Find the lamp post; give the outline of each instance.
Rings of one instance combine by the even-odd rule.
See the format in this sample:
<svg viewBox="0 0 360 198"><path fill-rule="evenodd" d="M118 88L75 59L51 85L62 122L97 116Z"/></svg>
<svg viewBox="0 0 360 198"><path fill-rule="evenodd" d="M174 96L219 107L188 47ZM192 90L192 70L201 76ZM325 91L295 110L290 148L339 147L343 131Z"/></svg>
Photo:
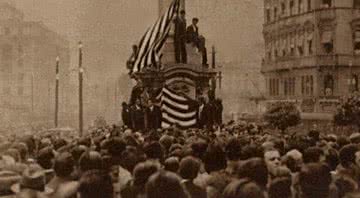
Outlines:
<svg viewBox="0 0 360 198"><path fill-rule="evenodd" d="M58 57L56 57L56 79L55 96L55 128L59 127L58 126L58 111L59 109L58 110L59 102L59 81L60 77L59 76L59 64L60 58Z"/></svg>
<svg viewBox="0 0 360 198"><path fill-rule="evenodd" d="M79 136L81 137L83 134L83 73L84 71L82 65L82 48L83 46L81 40L78 44L79 52Z"/></svg>

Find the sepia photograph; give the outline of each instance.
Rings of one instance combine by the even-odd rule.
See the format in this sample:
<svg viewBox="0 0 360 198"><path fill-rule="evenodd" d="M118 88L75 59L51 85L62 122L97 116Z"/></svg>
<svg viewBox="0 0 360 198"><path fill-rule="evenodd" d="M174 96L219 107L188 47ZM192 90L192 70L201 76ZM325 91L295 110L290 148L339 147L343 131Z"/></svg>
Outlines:
<svg viewBox="0 0 360 198"><path fill-rule="evenodd" d="M360 198L360 0L0 0L0 198Z"/></svg>

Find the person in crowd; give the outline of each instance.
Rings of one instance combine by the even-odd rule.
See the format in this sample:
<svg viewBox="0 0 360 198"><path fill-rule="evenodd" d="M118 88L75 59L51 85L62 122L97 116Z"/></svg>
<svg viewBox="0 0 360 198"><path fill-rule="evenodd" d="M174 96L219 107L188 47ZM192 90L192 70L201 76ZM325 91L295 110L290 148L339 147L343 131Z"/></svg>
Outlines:
<svg viewBox="0 0 360 198"><path fill-rule="evenodd" d="M80 198L112 198L114 197L113 186L111 178L109 175L100 170L95 169L86 172L82 175L79 181L79 189L78 191L80 195Z"/></svg>
<svg viewBox="0 0 360 198"><path fill-rule="evenodd" d="M76 198L78 187L78 183L77 181L73 181L72 176L73 170L74 172L75 163L74 159L70 153L69 152L65 152L60 154L56 157L54 164L54 167L55 177L46 185L50 188L54 190L54 191L51 195L52 198Z"/></svg>
<svg viewBox="0 0 360 198"><path fill-rule="evenodd" d="M269 179L271 180L276 177L278 168L281 166L281 158L279 150L273 149L264 152L264 158L267 168L269 172Z"/></svg>
<svg viewBox="0 0 360 198"><path fill-rule="evenodd" d="M174 37L175 43L174 41L175 47L175 58L177 63L187 63L187 54L185 44L186 44L187 28L186 30L187 27L185 15L186 15L185 10L181 10L180 13L180 15L175 18L175 39Z"/></svg>
<svg viewBox="0 0 360 198"><path fill-rule="evenodd" d="M300 172L299 176L300 190L301 197L308 198L328 198L328 197L330 193L330 185L332 181L331 172L330 174L330 169L328 166L321 163L310 163L306 165L305 165Z"/></svg>
<svg viewBox="0 0 360 198"><path fill-rule="evenodd" d="M142 104L141 106L141 102L140 98L137 98L136 101L135 105L132 106L131 113L132 127L134 130L135 131L143 131L145 127L145 123L144 110Z"/></svg>
<svg viewBox="0 0 360 198"><path fill-rule="evenodd" d="M192 23L191 25L187 27L187 41L190 43L194 44L199 50L202 54L203 59L202 63L204 66L208 66L207 59L207 51L205 43L205 38L199 34L199 30L198 26L199 20L198 18L194 18L192 19Z"/></svg>
<svg viewBox="0 0 360 198"><path fill-rule="evenodd" d="M161 110L159 106L156 103L155 99L153 98L149 100L149 105L145 110L145 116L147 120L147 127L146 125L147 130L155 130L161 128L162 116Z"/></svg>
<svg viewBox="0 0 360 198"><path fill-rule="evenodd" d="M45 198L53 192L53 189L46 187L46 178L44 170L39 166L37 165L30 165L29 167L25 169L22 175L22 177L19 183L15 184L11 187L11 189L16 195L16 197L23 198Z"/></svg>
<svg viewBox="0 0 360 198"><path fill-rule="evenodd" d="M129 127L133 126L131 124L131 115L130 108L126 102L123 102L122 105L122 120L124 125L128 127Z"/></svg>
<svg viewBox="0 0 360 198"><path fill-rule="evenodd" d="M144 162L137 164L133 172L133 180L132 180L122 189L121 193L121 197L124 198L131 198L144 197L145 193L145 187L148 180L150 176L157 172L160 168L159 164L149 161L145 162Z"/></svg>
<svg viewBox="0 0 360 198"><path fill-rule="evenodd" d="M191 156L190 156L183 158L180 163L180 167L178 172L180 176L181 176L183 180L182 182L185 187L185 188L192 198L206 198L207 196L206 190L195 184L194 183L194 179L197 177L200 170L200 164L199 160Z"/></svg>
<svg viewBox="0 0 360 198"><path fill-rule="evenodd" d="M146 197L149 198L170 198L168 197L175 198L189 198L189 195L185 190L181 184L180 178L175 174L170 172L162 171L156 173L149 178L149 180L146 185Z"/></svg>
<svg viewBox="0 0 360 198"><path fill-rule="evenodd" d="M223 198L265 198L265 195L259 186L254 182L247 178L244 179L232 181L225 189L223 193Z"/></svg>

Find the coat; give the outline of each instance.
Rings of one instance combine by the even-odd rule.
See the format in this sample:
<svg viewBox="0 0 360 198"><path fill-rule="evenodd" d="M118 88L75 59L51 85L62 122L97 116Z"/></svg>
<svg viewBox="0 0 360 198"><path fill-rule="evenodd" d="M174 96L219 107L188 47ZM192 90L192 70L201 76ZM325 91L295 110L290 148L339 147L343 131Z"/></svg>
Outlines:
<svg viewBox="0 0 360 198"><path fill-rule="evenodd" d="M147 125L146 128L150 130L152 129L156 129L161 128L162 116L161 110L160 107L156 106L153 106L153 109L152 109L149 107L146 108L145 112L147 121Z"/></svg>

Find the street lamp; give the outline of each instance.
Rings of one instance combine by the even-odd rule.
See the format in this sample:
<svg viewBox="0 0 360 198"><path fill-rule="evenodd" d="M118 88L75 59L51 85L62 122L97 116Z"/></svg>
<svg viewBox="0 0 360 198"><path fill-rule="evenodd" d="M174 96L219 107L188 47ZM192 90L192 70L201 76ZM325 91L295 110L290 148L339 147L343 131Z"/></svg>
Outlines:
<svg viewBox="0 0 360 198"><path fill-rule="evenodd" d="M83 45L81 41L78 43L79 55L79 132L80 138L83 134L83 74L82 59L82 51Z"/></svg>
<svg viewBox="0 0 360 198"><path fill-rule="evenodd" d="M56 58L56 79L55 96L55 128L59 127L58 126L58 112L59 108L58 110L59 98L59 78L60 80L59 71L59 65L60 59L58 55Z"/></svg>

